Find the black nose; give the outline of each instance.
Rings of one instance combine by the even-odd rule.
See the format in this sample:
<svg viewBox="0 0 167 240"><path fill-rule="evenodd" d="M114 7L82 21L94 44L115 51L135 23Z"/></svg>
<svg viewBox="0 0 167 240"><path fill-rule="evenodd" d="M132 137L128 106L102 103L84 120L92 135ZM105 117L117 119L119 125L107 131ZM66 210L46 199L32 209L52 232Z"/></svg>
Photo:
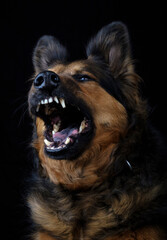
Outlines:
<svg viewBox="0 0 167 240"><path fill-rule="evenodd" d="M60 80L59 76L55 73L51 71L46 71L39 73L35 79L34 82L34 87L37 89L41 89L53 87L57 87L60 81Z"/></svg>

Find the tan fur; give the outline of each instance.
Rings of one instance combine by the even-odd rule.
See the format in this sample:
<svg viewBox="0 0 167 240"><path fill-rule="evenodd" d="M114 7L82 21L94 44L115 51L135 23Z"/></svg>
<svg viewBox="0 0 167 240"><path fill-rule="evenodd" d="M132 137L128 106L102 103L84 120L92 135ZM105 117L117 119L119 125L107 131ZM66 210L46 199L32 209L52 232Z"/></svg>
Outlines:
<svg viewBox="0 0 167 240"><path fill-rule="evenodd" d="M70 212L70 223L63 219L61 215L55 215L49 207L46 200L42 199L37 195L29 198L29 203L32 210L32 217L35 222L44 228L47 232L51 232L54 236L60 236L65 233L68 240L74 239L73 237L73 233L78 234L77 236L82 236L82 231L81 227L78 228L77 224L77 220L80 213L80 209L84 209L86 213L95 204L96 200L95 198L90 199L89 195L84 199L80 201L78 206L74 209L68 199L62 199L62 205L65 211ZM114 200L107 214L105 209L98 210L89 220L84 231L84 240L91 240L96 233L102 228L110 228L117 227L118 222L117 221L117 216L123 216L123 222L133 213L133 208L135 211L144 205L149 205L150 201L154 199L160 190L159 185L149 191L141 193L136 192L132 195L122 194L121 201ZM137 231L135 236L138 236L137 240L146 240L141 236L159 236L160 229L158 230L150 228L150 235L147 235L147 232ZM117 237L106 239L109 240L117 240L120 236L119 234ZM124 235L128 238L132 235L133 231L131 233L127 233ZM162 239L157 237L155 240L160 240ZM152 240L152 238L145 238L149 240ZM82 240L83 239L78 237L78 240ZM119 239L124 239L122 237Z"/></svg>
<svg viewBox="0 0 167 240"><path fill-rule="evenodd" d="M46 233L40 232L39 232L35 234L33 238L35 240L55 240L57 239L53 238Z"/></svg>
<svg viewBox="0 0 167 240"><path fill-rule="evenodd" d="M44 127L43 121L41 119L37 118L36 124L37 128L38 140L34 144L35 148L38 150L41 163L44 169L46 169L47 173L51 180L55 183L60 183L64 184L70 188L74 189L78 188L82 188L92 186L96 182L103 181L105 177L105 171L112 162L110 159L110 155L112 150L116 149L120 136L122 136L126 133L127 123L127 115L125 110L123 106L114 98L110 95L105 92L96 82L90 82L83 84L78 84L78 91L76 91L76 95L80 98L87 102L91 108L94 117L94 121L96 128L96 133L94 138L89 147L77 160L72 162L64 160L56 161L45 156L44 151L44 139L43 135ZM49 70L54 71L60 75L61 81L68 85L72 84L73 80L69 78L65 78L66 74L73 74L80 68L84 67L84 64L82 62L76 63L71 64L68 66L58 65L54 68ZM98 99L98 102L94 101L94 99ZM92 98L92 94L94 95Z"/></svg>
<svg viewBox="0 0 167 240"><path fill-rule="evenodd" d="M156 227L152 228L150 225L150 227L142 228L136 231L132 231L125 233L122 235L122 234L118 236L106 238L105 240L165 240L164 235L160 229L158 228L154 228Z"/></svg>
<svg viewBox="0 0 167 240"><path fill-rule="evenodd" d="M68 235L69 240L71 235L73 225L68 225L64 223L64 222L60 220L59 216L55 215L43 201L39 199L37 200L36 198L32 197L30 197L28 201L31 208L33 212L33 214L32 216L34 221L39 224L47 231L53 233L51 234L60 235L64 234ZM56 225L56 229L55 227Z"/></svg>
<svg viewBox="0 0 167 240"><path fill-rule="evenodd" d="M87 234L90 238L92 237L97 233L101 226L108 228L109 226L112 230L112 228L117 226L117 217L119 216L123 216L123 220L126 220L133 212L133 208L137 209L144 205L146 205L150 203L150 201L154 199L157 195L160 189L161 188L157 186L149 191L142 194L137 192L136 193L135 195L130 195L122 194L121 199L121 201L113 201L112 206L109 210L109 214L106 215L106 213L105 209L97 212L92 218L86 229L85 234L86 236ZM140 237L139 239L136 240L140 240ZM159 238L155 239L158 240Z"/></svg>
<svg viewBox="0 0 167 240"><path fill-rule="evenodd" d="M110 237L103 240L136 240L134 239L143 240L155 240L160 239L159 236L159 235L161 236L161 240L165 239L164 238L163 234L161 233L159 228L158 228L146 227L148 228L143 228L137 231L133 232L128 232L123 234L123 236L121 235L113 237ZM40 232L36 234L35 233L34 240L56 240L56 238L53 238L49 236L49 235L45 233ZM79 239L77 240L81 240L83 239ZM87 240L86 238L85 240Z"/></svg>

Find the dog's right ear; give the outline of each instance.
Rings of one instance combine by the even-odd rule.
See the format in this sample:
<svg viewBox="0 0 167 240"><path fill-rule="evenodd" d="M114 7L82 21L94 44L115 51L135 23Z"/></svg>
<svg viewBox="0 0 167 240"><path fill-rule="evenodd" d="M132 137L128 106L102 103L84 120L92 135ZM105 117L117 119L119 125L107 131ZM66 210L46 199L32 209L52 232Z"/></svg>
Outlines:
<svg viewBox="0 0 167 240"><path fill-rule="evenodd" d="M60 43L55 37L46 35L42 37L41 37L38 42L34 50L33 55L33 63L36 73L46 70L53 64L57 62L65 62L67 59L67 51L65 47L61 44Z"/></svg>

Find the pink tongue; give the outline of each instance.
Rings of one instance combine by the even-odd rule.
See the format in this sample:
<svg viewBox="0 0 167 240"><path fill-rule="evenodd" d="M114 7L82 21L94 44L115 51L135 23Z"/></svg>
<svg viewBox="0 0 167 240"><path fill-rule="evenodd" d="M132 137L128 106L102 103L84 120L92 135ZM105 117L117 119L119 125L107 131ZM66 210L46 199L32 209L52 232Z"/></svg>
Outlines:
<svg viewBox="0 0 167 240"><path fill-rule="evenodd" d="M75 137L78 133L78 129L76 128L69 128L71 127L64 129L61 131L54 134L53 135L53 139L56 144L57 142L59 146L60 145L65 142L65 141L67 138L68 137L73 137L71 136Z"/></svg>

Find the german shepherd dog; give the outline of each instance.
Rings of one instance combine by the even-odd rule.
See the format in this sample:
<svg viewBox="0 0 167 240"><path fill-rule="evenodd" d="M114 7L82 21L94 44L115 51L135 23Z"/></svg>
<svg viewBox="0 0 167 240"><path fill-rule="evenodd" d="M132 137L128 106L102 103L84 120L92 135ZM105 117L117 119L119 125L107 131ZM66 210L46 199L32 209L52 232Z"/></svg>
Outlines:
<svg viewBox="0 0 167 240"><path fill-rule="evenodd" d="M29 105L29 110L34 122L33 144L35 159L38 166L28 198L28 202L34 227L31 237L35 240L163 240L167 239L165 228L165 220L167 209L167 199L166 164L161 152L158 135L150 125L148 119L148 108L147 103L140 94L141 79L135 72L131 55L131 49L128 31L125 25L120 22L113 22L100 30L89 42L86 49L87 55L86 59L69 62L67 50L56 38L46 35L40 38L34 50L33 61L35 71L28 99Z"/></svg>

